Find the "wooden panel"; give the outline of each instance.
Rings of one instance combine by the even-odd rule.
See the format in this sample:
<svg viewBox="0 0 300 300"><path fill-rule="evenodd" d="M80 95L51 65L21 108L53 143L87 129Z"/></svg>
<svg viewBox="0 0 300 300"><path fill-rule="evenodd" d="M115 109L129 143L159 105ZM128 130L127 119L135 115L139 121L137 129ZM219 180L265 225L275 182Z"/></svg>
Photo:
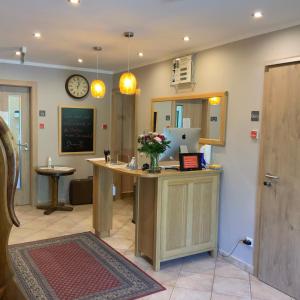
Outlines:
<svg viewBox="0 0 300 300"><path fill-rule="evenodd" d="M156 179L152 179L138 178L138 214L136 226L138 227L138 235L140 239L136 240L138 251L140 254L148 257L153 260L154 242L154 226L155 208L157 185L156 187L157 181Z"/></svg>
<svg viewBox="0 0 300 300"><path fill-rule="evenodd" d="M188 192L188 185L185 181L184 183L179 182L175 183L166 183L164 192L165 196L162 203L162 218L163 226L162 233L163 237L162 238L163 256L165 257L167 253L173 250L180 251L180 249L186 247L187 235L187 226Z"/></svg>
<svg viewBox="0 0 300 300"><path fill-rule="evenodd" d="M198 245L203 243L207 243L211 241L213 215L212 212L213 203L214 199L212 199L212 182L199 182L194 184L193 192L192 207L192 245Z"/></svg>
<svg viewBox="0 0 300 300"><path fill-rule="evenodd" d="M134 156L135 150L136 137L135 132L135 97L123 95L114 90L112 98L111 121L112 126L111 133L111 155L113 160L116 160L118 155L118 160L121 161L126 162ZM117 193L116 198L120 198L123 194L132 193L133 189L133 177L124 176L116 175L114 183L117 188Z"/></svg>
<svg viewBox="0 0 300 300"><path fill-rule="evenodd" d="M211 251L214 256L217 254L218 215L219 180L219 176L195 176L185 174L182 179L167 179L163 180L163 189L161 193L162 197L162 210L161 214L162 218L161 237L161 259L165 260L169 258L174 258L205 251Z"/></svg>
<svg viewBox="0 0 300 300"><path fill-rule="evenodd" d="M110 235L110 231L112 228L112 204L113 198L112 194L113 174L109 169L101 168L94 166L93 179L93 225L96 234L100 237L106 237Z"/></svg>
<svg viewBox="0 0 300 300"><path fill-rule="evenodd" d="M260 191L260 204L261 210L260 221L258 273L260 279L295 298L300 300L300 288L299 284L300 272L300 203L299 199L300 189L299 181L300 175L300 124L299 120L300 110L300 64L291 64L268 68L265 74L264 106L262 137L260 179L259 185ZM279 180L265 178L266 173L278 176ZM271 182L271 186L263 186L264 181Z"/></svg>

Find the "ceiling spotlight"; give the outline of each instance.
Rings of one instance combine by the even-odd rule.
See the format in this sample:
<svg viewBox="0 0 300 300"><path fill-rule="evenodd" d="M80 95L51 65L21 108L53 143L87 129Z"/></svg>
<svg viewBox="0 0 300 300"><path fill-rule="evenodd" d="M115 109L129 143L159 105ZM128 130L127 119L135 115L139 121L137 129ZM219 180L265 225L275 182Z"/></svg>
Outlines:
<svg viewBox="0 0 300 300"><path fill-rule="evenodd" d="M37 32L33 33L33 36L38 39L42 38L41 37L41 33L40 32Z"/></svg>
<svg viewBox="0 0 300 300"><path fill-rule="evenodd" d="M79 58L78 59L78 63L83 63L83 59Z"/></svg>
<svg viewBox="0 0 300 300"><path fill-rule="evenodd" d="M190 37L188 36L184 36L183 40L186 42L190 41Z"/></svg>
<svg viewBox="0 0 300 300"><path fill-rule="evenodd" d="M261 11L257 11L253 13L252 16L256 19L262 18L263 17L263 13Z"/></svg>
<svg viewBox="0 0 300 300"><path fill-rule="evenodd" d="M21 56L21 51L16 51L16 53L15 53L17 56Z"/></svg>
<svg viewBox="0 0 300 300"><path fill-rule="evenodd" d="M80 0L68 0L68 2L74 5L76 5L80 4Z"/></svg>
<svg viewBox="0 0 300 300"><path fill-rule="evenodd" d="M138 55L139 57L143 57L144 56L143 52L139 52Z"/></svg>

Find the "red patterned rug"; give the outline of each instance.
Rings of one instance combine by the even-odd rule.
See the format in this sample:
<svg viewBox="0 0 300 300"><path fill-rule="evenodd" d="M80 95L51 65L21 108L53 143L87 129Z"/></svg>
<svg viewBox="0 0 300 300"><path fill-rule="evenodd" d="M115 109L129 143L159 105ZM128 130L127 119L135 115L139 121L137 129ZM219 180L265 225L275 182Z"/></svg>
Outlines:
<svg viewBox="0 0 300 300"><path fill-rule="evenodd" d="M37 299L84 300L99 299L112 300L121 299L123 300L136 299L164 290L165 288L120 254L90 232L86 232L62 237L14 245L9 248L11 258L17 281L22 288L25 295L30 299Z"/></svg>

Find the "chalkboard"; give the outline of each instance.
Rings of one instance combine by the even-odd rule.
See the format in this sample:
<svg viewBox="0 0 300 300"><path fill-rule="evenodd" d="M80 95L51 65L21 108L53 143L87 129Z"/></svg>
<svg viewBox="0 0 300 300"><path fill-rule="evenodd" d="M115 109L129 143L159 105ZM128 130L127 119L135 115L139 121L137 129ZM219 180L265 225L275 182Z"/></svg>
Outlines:
<svg viewBox="0 0 300 300"><path fill-rule="evenodd" d="M60 154L84 154L88 153L90 154L95 153L95 108L85 107L59 107L59 150Z"/></svg>

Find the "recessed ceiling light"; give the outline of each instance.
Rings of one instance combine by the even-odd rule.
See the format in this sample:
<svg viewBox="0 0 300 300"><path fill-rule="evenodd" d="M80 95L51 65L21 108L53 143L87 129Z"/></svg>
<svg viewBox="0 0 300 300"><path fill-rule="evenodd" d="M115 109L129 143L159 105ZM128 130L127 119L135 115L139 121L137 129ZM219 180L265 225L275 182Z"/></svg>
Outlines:
<svg viewBox="0 0 300 300"><path fill-rule="evenodd" d="M78 63L83 63L83 59L79 58L78 59Z"/></svg>
<svg viewBox="0 0 300 300"><path fill-rule="evenodd" d="M80 0L68 0L68 2L74 5L76 5L80 4Z"/></svg>
<svg viewBox="0 0 300 300"><path fill-rule="evenodd" d="M190 41L190 37L188 36L184 36L183 40L186 42Z"/></svg>
<svg viewBox="0 0 300 300"><path fill-rule="evenodd" d="M138 55L139 57L143 57L144 56L143 52L139 52Z"/></svg>
<svg viewBox="0 0 300 300"><path fill-rule="evenodd" d="M18 56L22 55L21 54L21 51L16 51L15 55L16 54Z"/></svg>
<svg viewBox="0 0 300 300"><path fill-rule="evenodd" d="M42 38L41 37L41 33L40 32L37 32L33 33L33 36L38 39Z"/></svg>
<svg viewBox="0 0 300 300"><path fill-rule="evenodd" d="M251 15L256 19L258 19L263 17L263 13L260 11L256 11Z"/></svg>

